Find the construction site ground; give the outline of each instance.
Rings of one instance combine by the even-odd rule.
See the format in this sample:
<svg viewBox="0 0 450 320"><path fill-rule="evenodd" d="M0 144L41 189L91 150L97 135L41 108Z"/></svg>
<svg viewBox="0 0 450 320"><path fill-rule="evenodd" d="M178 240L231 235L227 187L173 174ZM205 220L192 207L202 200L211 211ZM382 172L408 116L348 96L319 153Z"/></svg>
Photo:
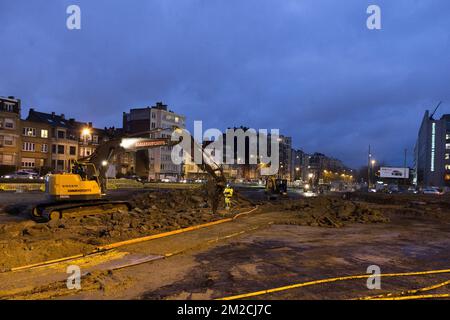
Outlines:
<svg viewBox="0 0 450 320"><path fill-rule="evenodd" d="M0 215L0 266L0 299L216 299L316 280L345 276L367 274L367 267L377 265L383 273L398 273L450 269L450 196L355 194L343 194L304 198L294 191L290 192L290 199L268 202L260 189L239 189L235 207L230 213L221 209L217 215L211 214L208 206L195 191L125 190L112 192L110 196L113 200L129 199L136 207L128 217L124 212L115 217L87 217L59 222L37 223L30 220L26 213L27 207L43 198L41 193L19 194L0 194L3 211ZM253 296L252 299L350 299L422 288L450 280L450 273L382 278L380 290L368 290L365 278L319 284ZM197 225L201 225L228 219L224 222L185 232L114 247L117 242L181 230ZM81 289L67 289L67 267L71 265L79 266L82 274ZM444 285L426 292L438 295L450 293L450 285ZM58 263L38 265L42 262L72 256L77 257ZM96 252L96 248L112 245L110 249ZM36 267L16 268L36 263Z"/></svg>

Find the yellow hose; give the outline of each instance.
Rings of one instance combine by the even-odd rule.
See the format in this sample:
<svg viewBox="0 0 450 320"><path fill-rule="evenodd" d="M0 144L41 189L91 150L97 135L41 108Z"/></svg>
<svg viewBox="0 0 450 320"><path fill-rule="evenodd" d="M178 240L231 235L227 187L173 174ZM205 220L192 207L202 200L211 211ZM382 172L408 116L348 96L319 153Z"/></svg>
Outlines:
<svg viewBox="0 0 450 320"><path fill-rule="evenodd" d="M52 260L45 261L28 265L18 267L14 267L5 272L12 271L18 271L30 269L67 261L84 257L127 245L134 244L165 237L208 227L235 220L237 218L241 215L250 213L256 210L258 207L256 207L246 212L240 213L235 216L231 218L227 218L203 224L193 226L168 232L142 237L114 243L107 245L97 247L94 251L86 254L79 254L75 255Z"/></svg>
<svg viewBox="0 0 450 320"><path fill-rule="evenodd" d="M410 295L420 292L424 292L434 290L447 285L450 284L450 280L449 280L430 286L418 289L409 290L398 293L390 293L379 295L373 296L369 296L356 299L358 300L379 300L387 298L394 298L403 296Z"/></svg>
<svg viewBox="0 0 450 320"><path fill-rule="evenodd" d="M410 300L421 299L440 298L446 298L450 297L450 294L430 294L428 295L416 295L408 296L396 297L386 298L376 299L379 300Z"/></svg>
<svg viewBox="0 0 450 320"><path fill-rule="evenodd" d="M243 294L226 297L217 300L234 300L241 299L258 296L271 293L279 292L292 289L309 286L340 281L369 278L373 274L365 274L363 275L359 275L339 277L318 280L305 282L281 287L264 290ZM450 269L445 269L443 270L436 270L416 272L396 273L380 274L380 276L385 277L392 277L411 276L424 275L435 274L450 273Z"/></svg>

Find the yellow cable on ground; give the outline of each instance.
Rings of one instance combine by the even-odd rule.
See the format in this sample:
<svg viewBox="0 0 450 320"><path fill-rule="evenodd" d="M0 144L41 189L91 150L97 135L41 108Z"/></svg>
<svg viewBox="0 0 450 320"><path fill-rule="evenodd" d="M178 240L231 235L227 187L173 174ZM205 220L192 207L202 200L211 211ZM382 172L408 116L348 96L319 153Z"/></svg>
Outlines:
<svg viewBox="0 0 450 320"><path fill-rule="evenodd" d="M305 282L281 287L264 290L243 294L226 297L217 300L234 300L252 297L293 289L303 287L315 285L340 281L369 278L373 274L365 274L363 275L359 275L338 277L318 280ZM439 274L446 273L450 273L450 269L445 269L441 270L436 270L416 272L395 273L385 274L380 274L380 276L385 277L415 276L420 275Z"/></svg>
<svg viewBox="0 0 450 320"><path fill-rule="evenodd" d="M418 289L409 290L398 293L390 293L373 296L369 296L356 299L359 300L374 300L387 298L394 297L399 297L414 294L420 292L424 292L433 290L447 285L450 284L450 280L448 280L443 282L430 286Z"/></svg>
<svg viewBox="0 0 450 320"><path fill-rule="evenodd" d="M450 294L430 294L428 295L416 295L408 296L396 297L386 298L376 299L379 300L410 300L421 299L440 298L449 298L450 296Z"/></svg>
<svg viewBox="0 0 450 320"><path fill-rule="evenodd" d="M235 220L239 216L244 214L248 214L258 209L256 207L249 211L237 214L234 218L227 218L207 223L198 225L176 230L158 234L127 240L103 246L98 247L97 250L101 251L119 247L126 245L134 244L147 241L165 237L182 233L186 232L200 229L228 222Z"/></svg>
<svg viewBox="0 0 450 320"><path fill-rule="evenodd" d="M18 271L25 270L49 265L70 260L72 260L100 253L116 248L127 245L134 244L151 240L165 237L186 232L200 229L235 220L239 216L243 214L248 214L256 210L258 207L257 205L256 207L246 212L240 213L233 217L219 220L199 225L189 227L168 232L166 232L149 236L132 239L120 242L113 243L108 245L98 247L93 251L89 253L85 254L79 254L75 255L52 260L45 261L24 266L14 267L5 272Z"/></svg>

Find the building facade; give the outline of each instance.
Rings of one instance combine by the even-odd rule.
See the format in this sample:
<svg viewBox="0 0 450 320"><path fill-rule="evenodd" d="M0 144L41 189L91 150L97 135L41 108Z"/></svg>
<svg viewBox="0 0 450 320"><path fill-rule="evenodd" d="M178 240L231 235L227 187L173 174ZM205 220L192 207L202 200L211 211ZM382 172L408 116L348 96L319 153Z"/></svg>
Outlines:
<svg viewBox="0 0 450 320"><path fill-rule="evenodd" d="M279 177L285 179L289 181L293 181L294 180L292 164L292 138L284 135L279 135L279 158L280 162L279 171Z"/></svg>
<svg viewBox="0 0 450 320"><path fill-rule="evenodd" d="M0 97L0 167L4 170L10 170L16 168L20 158L21 141L20 136L20 126L21 104L20 100L11 96L9 97Z"/></svg>
<svg viewBox="0 0 450 320"><path fill-rule="evenodd" d="M123 113L123 128L127 134L137 134L160 128L172 128L176 126L181 128L185 128L185 116L172 112L166 105L161 102L157 102L154 106L149 107L132 109L127 113ZM146 177L150 180L157 180L165 178L180 178L182 175L182 166L174 164L171 159L172 147L160 147L136 152L135 167L136 165L136 174L140 176ZM170 137L170 132L162 132L150 134L150 138L161 138ZM148 134L142 135L148 137Z"/></svg>
<svg viewBox="0 0 450 320"><path fill-rule="evenodd" d="M413 180L416 185L425 186L450 187L450 114L443 115L439 120L431 118L428 109L425 113L421 123L415 147L414 176Z"/></svg>
<svg viewBox="0 0 450 320"><path fill-rule="evenodd" d="M44 174L51 170L51 150L52 146L50 134L51 134L51 126L47 123L37 122L26 120L20 120L21 144L21 154L19 164L18 166L22 169L34 169L40 173Z"/></svg>

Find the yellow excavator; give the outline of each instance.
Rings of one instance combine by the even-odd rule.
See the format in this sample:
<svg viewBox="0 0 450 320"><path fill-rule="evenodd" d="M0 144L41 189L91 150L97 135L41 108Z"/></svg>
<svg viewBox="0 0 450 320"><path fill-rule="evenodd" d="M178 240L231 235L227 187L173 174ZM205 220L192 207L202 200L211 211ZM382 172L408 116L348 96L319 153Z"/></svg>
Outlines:
<svg viewBox="0 0 450 320"><path fill-rule="evenodd" d="M283 197L287 197L288 193L287 192L287 179L282 179L275 176L270 176L266 178L265 193L268 200L277 200Z"/></svg>
<svg viewBox="0 0 450 320"><path fill-rule="evenodd" d="M49 201L38 204L32 209L32 215L37 220L50 220L70 216L79 216L109 213L121 210L127 212L130 208L130 204L126 201L114 201L105 199L106 191L106 173L108 165L113 156L128 151L135 151L167 146L173 146L182 142L182 137L177 141L173 141L169 138L141 138L143 136L170 129L158 129L125 137L114 137L99 145L91 155L74 162L70 173L52 174L45 177L45 188ZM214 163L199 144L191 137L191 144L202 153L202 162L200 168L208 173L215 183L214 198L221 194L226 184L226 180L223 174L222 167ZM218 199L212 199L213 211L217 210ZM182 130L177 127L170 130ZM192 150L184 150L189 152Z"/></svg>

